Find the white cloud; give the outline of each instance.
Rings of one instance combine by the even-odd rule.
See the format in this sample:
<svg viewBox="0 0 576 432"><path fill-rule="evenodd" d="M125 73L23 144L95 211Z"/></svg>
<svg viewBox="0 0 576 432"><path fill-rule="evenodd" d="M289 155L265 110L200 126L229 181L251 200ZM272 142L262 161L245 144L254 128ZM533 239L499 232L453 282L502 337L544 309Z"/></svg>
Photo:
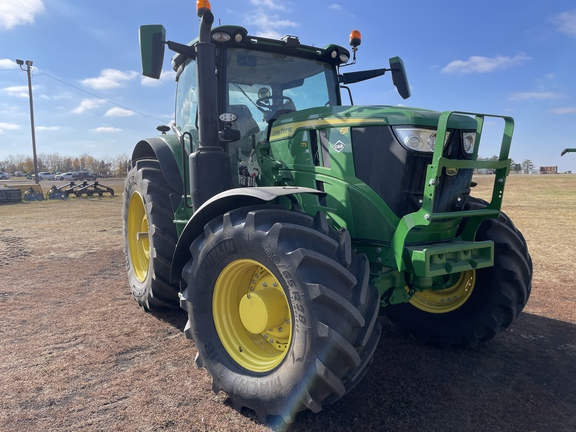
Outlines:
<svg viewBox="0 0 576 432"><path fill-rule="evenodd" d="M569 35L576 36L576 10L572 11L567 11L554 16L551 18L551 22L557 26L557 30L561 32Z"/></svg>
<svg viewBox="0 0 576 432"><path fill-rule="evenodd" d="M15 61L14 61L10 59L0 59L0 69L10 69L17 68L18 66Z"/></svg>
<svg viewBox="0 0 576 432"><path fill-rule="evenodd" d="M157 87L162 85L167 82L175 82L176 72L173 70L163 70L160 79L155 79L144 76L141 77L141 85L148 87Z"/></svg>
<svg viewBox="0 0 576 432"><path fill-rule="evenodd" d="M64 94L50 95L42 94L37 97L44 100L65 100L70 99L73 97L69 94ZM36 98L36 96L33 97Z"/></svg>
<svg viewBox="0 0 576 432"><path fill-rule="evenodd" d="M7 30L19 25L30 23L33 23L36 16L44 11L44 7L43 0L2 0L0 3L0 30Z"/></svg>
<svg viewBox="0 0 576 432"><path fill-rule="evenodd" d="M253 25L261 29L255 33L259 36L275 39L279 39L287 33L280 33L276 30L283 28L294 28L299 26L299 24L290 20L281 18L277 15L269 15L261 10L257 10L256 12L246 17L247 22L249 25Z"/></svg>
<svg viewBox="0 0 576 432"><path fill-rule="evenodd" d="M4 134L4 130L19 130L20 128L20 126L16 124L12 123L10 123L0 122L0 134Z"/></svg>
<svg viewBox="0 0 576 432"><path fill-rule="evenodd" d="M99 128L91 129L92 132L101 133L114 133L121 132L122 130L118 128L112 127L97 127Z"/></svg>
<svg viewBox="0 0 576 432"><path fill-rule="evenodd" d="M328 8L332 10L341 11L343 9L341 5L339 4L333 3L335 4L331 4Z"/></svg>
<svg viewBox="0 0 576 432"><path fill-rule="evenodd" d="M441 70L444 73L457 73L461 74L476 73L488 73L509 68L513 66L520 65L531 58L525 54L519 54L513 57L503 56L488 57L478 56L472 56L467 60L456 60L451 62Z"/></svg>
<svg viewBox="0 0 576 432"><path fill-rule="evenodd" d="M38 126L34 128L37 130L35 131L56 131L60 130L60 127L58 126Z"/></svg>
<svg viewBox="0 0 576 432"><path fill-rule="evenodd" d="M92 78L88 78L81 81L82 84L93 89L101 90L121 87L124 83L133 79L138 76L138 73L134 71L124 72L113 69L106 69L101 72L100 77Z"/></svg>
<svg viewBox="0 0 576 432"><path fill-rule="evenodd" d="M508 99L512 101L533 100L550 100L559 99L567 97L566 95L561 93L547 92L517 92L511 94Z"/></svg>
<svg viewBox="0 0 576 432"><path fill-rule="evenodd" d="M105 116L114 117L127 117L131 116L135 114L132 110L124 109L119 107L115 107L110 109L105 113Z"/></svg>
<svg viewBox="0 0 576 432"><path fill-rule="evenodd" d="M576 107L565 107L561 108L553 109L551 111L552 113L560 115L565 114L576 114Z"/></svg>
<svg viewBox="0 0 576 432"><path fill-rule="evenodd" d="M15 97L23 97L28 98L29 96L29 91L28 86L10 86L12 87L7 87L1 90L1 91L6 93L10 96ZM33 86L32 87L34 92L35 87Z"/></svg>
<svg viewBox="0 0 576 432"><path fill-rule="evenodd" d="M258 7L265 7L274 10L282 11L286 12L286 11L290 10L288 6L290 5L290 3L285 1L281 2L276 0L250 0L250 3Z"/></svg>
<svg viewBox="0 0 576 432"><path fill-rule="evenodd" d="M86 99L82 100L79 106L72 111L73 113L77 114L81 114L99 107L103 104L105 103L105 101L98 99Z"/></svg>

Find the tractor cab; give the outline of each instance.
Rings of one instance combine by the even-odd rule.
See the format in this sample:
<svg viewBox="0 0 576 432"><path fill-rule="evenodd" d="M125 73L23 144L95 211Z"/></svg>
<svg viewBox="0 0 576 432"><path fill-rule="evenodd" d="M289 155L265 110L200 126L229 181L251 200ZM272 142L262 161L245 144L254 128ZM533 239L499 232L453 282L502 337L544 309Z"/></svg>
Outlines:
<svg viewBox="0 0 576 432"><path fill-rule="evenodd" d="M332 107L342 105L341 87L347 90L352 102L352 95L346 85L383 75L387 71L392 71L393 80L404 98L410 97L403 62L398 58L391 59L391 68L340 74L340 68L354 63L360 40L359 32L353 31L350 37L354 60L350 62L350 52L344 47L332 44L322 48L304 45L294 36L286 36L279 40L250 36L245 28L234 26L221 26L210 30L209 41L202 42L197 38L185 46L165 39L165 29L160 25L141 26L140 34L144 76L159 78L165 45L177 53L172 60L177 82L176 113L173 128L182 141L189 154L198 150L200 146L219 146L229 154L233 187L253 185L253 177L258 168L251 165L251 157L258 142L269 141L273 124L282 116L316 107ZM197 83L207 81L198 77L199 73L209 74L215 81L214 89L199 89ZM201 128L199 117L211 118L210 127ZM198 47L204 48L209 42L210 52L207 56L198 55ZM202 140L198 133L202 128L209 137ZM210 92L209 97L199 98L200 91ZM252 180L246 178L247 171Z"/></svg>
<svg viewBox="0 0 576 432"><path fill-rule="evenodd" d="M280 116L318 106L335 106L341 103L337 68L341 62L340 57L321 49L301 45L297 37L287 36L280 40L275 40L248 36L245 29L233 25L214 28L211 33L216 73L216 84L215 98L204 102L208 107L203 110L218 113L218 134L215 138L218 146L222 147L229 155L233 187L253 185L253 177L257 170L252 159L257 142L269 140L272 126ZM197 56L182 46L179 53L174 56L172 63L177 76L176 114L174 128L178 134L184 137L189 152L195 152L200 146L200 138L197 131L200 111L197 86L199 65ZM348 51L341 47L331 46L331 52L342 53L341 58L348 59ZM194 46L199 41L192 41L189 46Z"/></svg>

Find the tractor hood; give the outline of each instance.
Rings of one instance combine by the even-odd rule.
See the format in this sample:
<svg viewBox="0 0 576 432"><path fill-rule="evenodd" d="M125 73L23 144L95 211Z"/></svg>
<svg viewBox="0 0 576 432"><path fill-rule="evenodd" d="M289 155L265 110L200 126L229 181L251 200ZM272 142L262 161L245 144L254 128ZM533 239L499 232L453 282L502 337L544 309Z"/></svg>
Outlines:
<svg viewBox="0 0 576 432"><path fill-rule="evenodd" d="M300 130L305 129L321 129L339 127L347 127L377 125L387 125L394 126L405 125L436 128L438 123L441 112L417 108L397 106L344 106L313 108L283 115L275 123L271 130L270 141L273 141L290 138ZM451 129L476 130L477 124L475 119L465 115L456 114L451 116L447 127Z"/></svg>

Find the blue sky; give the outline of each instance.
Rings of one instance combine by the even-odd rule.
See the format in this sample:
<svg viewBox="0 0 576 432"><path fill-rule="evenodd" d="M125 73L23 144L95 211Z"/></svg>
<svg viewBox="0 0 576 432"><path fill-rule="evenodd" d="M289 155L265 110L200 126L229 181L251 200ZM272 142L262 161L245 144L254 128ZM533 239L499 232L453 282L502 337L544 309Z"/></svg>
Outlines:
<svg viewBox="0 0 576 432"><path fill-rule="evenodd" d="M405 101L398 96L388 76L352 86L356 104L406 105L439 110L459 110L513 116L516 124L511 156L517 163L529 158L537 165L558 165L560 171L576 170L576 158L573 153L560 158L560 151L566 147L576 147L576 139L572 134L576 119L576 3L572 0L510 2L487 0L480 2L444 0L413 0L408 2L311 0L211 0L212 9L218 23L243 25L251 34L278 38L286 34L298 35L302 43L319 46L335 43L347 46L349 31L359 29L363 38L354 70L387 67L389 57L399 55L404 59L413 96ZM196 37L198 28L193 0L82 0L1 0L0 5L0 161L11 155L32 155L27 78L15 63L15 59L33 60L32 76L37 153L77 156L84 153L101 158L128 154L139 139L157 135L156 125L169 123L173 118L175 86L167 52L162 80L156 81L141 76L137 27L143 24L164 24L169 40L187 42ZM497 152L495 140L500 130L500 121L488 121L481 155L488 157Z"/></svg>

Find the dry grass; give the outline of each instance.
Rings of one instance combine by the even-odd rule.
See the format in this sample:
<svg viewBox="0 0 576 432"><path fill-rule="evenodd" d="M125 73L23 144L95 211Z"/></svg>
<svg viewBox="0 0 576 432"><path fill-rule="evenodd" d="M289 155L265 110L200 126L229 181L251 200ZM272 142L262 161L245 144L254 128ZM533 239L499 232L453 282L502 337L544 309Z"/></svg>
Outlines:
<svg viewBox="0 0 576 432"><path fill-rule="evenodd" d="M519 175L510 175L507 181L504 199L503 209L512 219L525 236L534 262L534 275L532 297L525 311L539 315L562 320L576 324L576 296L573 290L576 279L573 266L576 262L576 175L543 175L539 176ZM478 176L474 179L478 182L477 190L481 196L485 194L493 180L493 176ZM560 302L554 299L564 299Z"/></svg>
<svg viewBox="0 0 576 432"><path fill-rule="evenodd" d="M195 346L181 335L186 319L183 313L145 314L133 301L126 284L121 229L121 193L114 197L78 198L0 206L0 373L0 431L97 431L108 430L145 431L266 431L274 428L256 423L251 413L238 414L230 407L225 396L212 393L207 373L194 367ZM576 431L576 342L576 299L572 267L576 259L576 176L510 176L503 208L527 237L535 266L532 300L512 328L493 341L471 350L445 350L423 346L395 333L387 321L383 320L384 332L369 373L354 391L318 414L302 413L290 427L275 427L291 431L518 431ZM481 177L477 191L482 192L488 177Z"/></svg>

